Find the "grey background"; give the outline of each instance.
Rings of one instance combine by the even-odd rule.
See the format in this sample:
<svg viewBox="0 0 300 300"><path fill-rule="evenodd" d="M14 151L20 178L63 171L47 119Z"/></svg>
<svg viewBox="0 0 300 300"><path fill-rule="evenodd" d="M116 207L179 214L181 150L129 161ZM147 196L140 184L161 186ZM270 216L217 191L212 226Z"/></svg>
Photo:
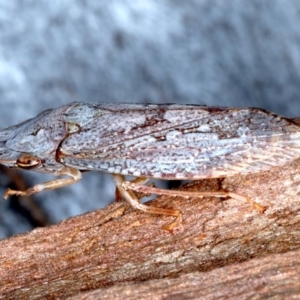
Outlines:
<svg viewBox="0 0 300 300"><path fill-rule="evenodd" d="M55 1L12 1L0 0L0 129L34 116L42 110L75 101L92 102L110 102L193 103L223 106L253 106L265 108L286 116L300 116L300 2L296 0L263 0L243 1L201 0L197 1L155 0L132 1L128 0L90 1L73 0ZM110 177L99 173L85 173L83 181L72 186L34 196L47 214L51 223L106 205L106 200L113 201L115 187ZM9 209L9 202L0 201L0 238L32 229L25 217ZM27 171L23 176L32 184L52 178ZM5 178L4 185L0 190L1 196L5 189Z"/></svg>

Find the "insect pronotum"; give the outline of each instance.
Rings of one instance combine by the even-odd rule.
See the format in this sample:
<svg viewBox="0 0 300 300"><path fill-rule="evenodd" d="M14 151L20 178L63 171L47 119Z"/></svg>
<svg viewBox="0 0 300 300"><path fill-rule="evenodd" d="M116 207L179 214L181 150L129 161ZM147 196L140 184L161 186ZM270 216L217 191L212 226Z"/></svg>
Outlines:
<svg viewBox="0 0 300 300"><path fill-rule="evenodd" d="M249 201L259 210L263 210L262 206L240 195L226 192L184 192L163 190L144 185L151 177L170 180L180 179L191 180L224 177L240 174L252 173L270 169L274 166L278 166L300 157L300 127L295 120L285 118L258 108L249 108L245 109L188 105L165 104L161 105L147 104L138 104L72 103L61 107L44 111L34 118L15 126L9 127L0 131L0 163L9 167L24 169L53 174L57 176L68 175L69 177L50 181L35 185L25 191L7 190L5 196L14 195L27 195L72 184L81 179L81 171L96 170L111 173L122 196L135 208L151 213L175 216L176 220L163 228L171 230L181 221L181 210L150 207L141 203L134 191L141 191L147 193L165 194L183 196L201 196L232 197ZM130 182L125 180L127 174L137 178Z"/></svg>

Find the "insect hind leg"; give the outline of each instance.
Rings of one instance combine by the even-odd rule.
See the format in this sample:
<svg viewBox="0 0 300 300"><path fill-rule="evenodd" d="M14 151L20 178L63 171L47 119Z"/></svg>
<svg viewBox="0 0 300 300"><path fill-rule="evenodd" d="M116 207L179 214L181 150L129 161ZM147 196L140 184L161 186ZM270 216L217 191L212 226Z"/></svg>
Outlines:
<svg viewBox="0 0 300 300"><path fill-rule="evenodd" d="M133 189L127 187L126 183L131 183L126 181L123 175L113 174L113 178L120 193L129 204L133 207L148 213L167 215L176 217L175 221L170 224L165 224L162 228L171 232L181 221L181 210L151 207L144 204L140 203L140 199L134 193ZM138 178L134 180L133 179L132 183L138 186L143 186L149 180L146 178Z"/></svg>
<svg viewBox="0 0 300 300"><path fill-rule="evenodd" d="M135 181L124 181L122 184L125 190L131 190L136 192L152 194L163 195L167 195L173 197L185 197L183 198L201 197L199 198L208 197L231 198L239 200L245 201L252 205L254 209L255 209L262 213L267 209L263 206L257 203L250 198L236 193L223 191L214 192L216 191L197 192L187 191L169 190L161 189L154 187L143 185L139 181L133 180Z"/></svg>

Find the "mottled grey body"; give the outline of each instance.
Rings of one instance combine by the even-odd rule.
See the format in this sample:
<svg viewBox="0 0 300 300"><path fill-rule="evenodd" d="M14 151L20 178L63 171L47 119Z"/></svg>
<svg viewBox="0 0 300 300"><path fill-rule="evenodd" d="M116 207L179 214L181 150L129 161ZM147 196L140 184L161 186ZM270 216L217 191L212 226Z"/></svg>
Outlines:
<svg viewBox="0 0 300 300"><path fill-rule="evenodd" d="M0 162L11 167L17 167L16 162L19 156L24 153L41 158L41 164L32 170L43 172L58 171L64 166L85 170L97 170L117 174L169 179L191 179L229 176L239 173L250 173L269 169L300 157L300 128L290 120L260 109L252 108L242 109L170 104L163 105L123 104L95 104L73 103L59 108L43 112L36 117L19 125L0 130Z"/></svg>

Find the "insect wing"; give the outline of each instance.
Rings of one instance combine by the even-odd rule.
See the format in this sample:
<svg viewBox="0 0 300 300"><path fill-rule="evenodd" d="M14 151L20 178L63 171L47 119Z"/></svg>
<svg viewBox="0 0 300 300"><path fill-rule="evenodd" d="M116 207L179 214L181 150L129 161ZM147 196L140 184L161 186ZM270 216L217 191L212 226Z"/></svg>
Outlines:
<svg viewBox="0 0 300 300"><path fill-rule="evenodd" d="M68 166L86 170L99 170L117 174L170 179L191 179L228 176L238 173L246 173L266 170L273 166L281 165L300 156L300 128L289 120L259 109L237 109L206 107L201 106L159 105L125 105L115 106L100 106L106 113L94 119L77 133L68 137L61 145L60 152L61 162Z"/></svg>

